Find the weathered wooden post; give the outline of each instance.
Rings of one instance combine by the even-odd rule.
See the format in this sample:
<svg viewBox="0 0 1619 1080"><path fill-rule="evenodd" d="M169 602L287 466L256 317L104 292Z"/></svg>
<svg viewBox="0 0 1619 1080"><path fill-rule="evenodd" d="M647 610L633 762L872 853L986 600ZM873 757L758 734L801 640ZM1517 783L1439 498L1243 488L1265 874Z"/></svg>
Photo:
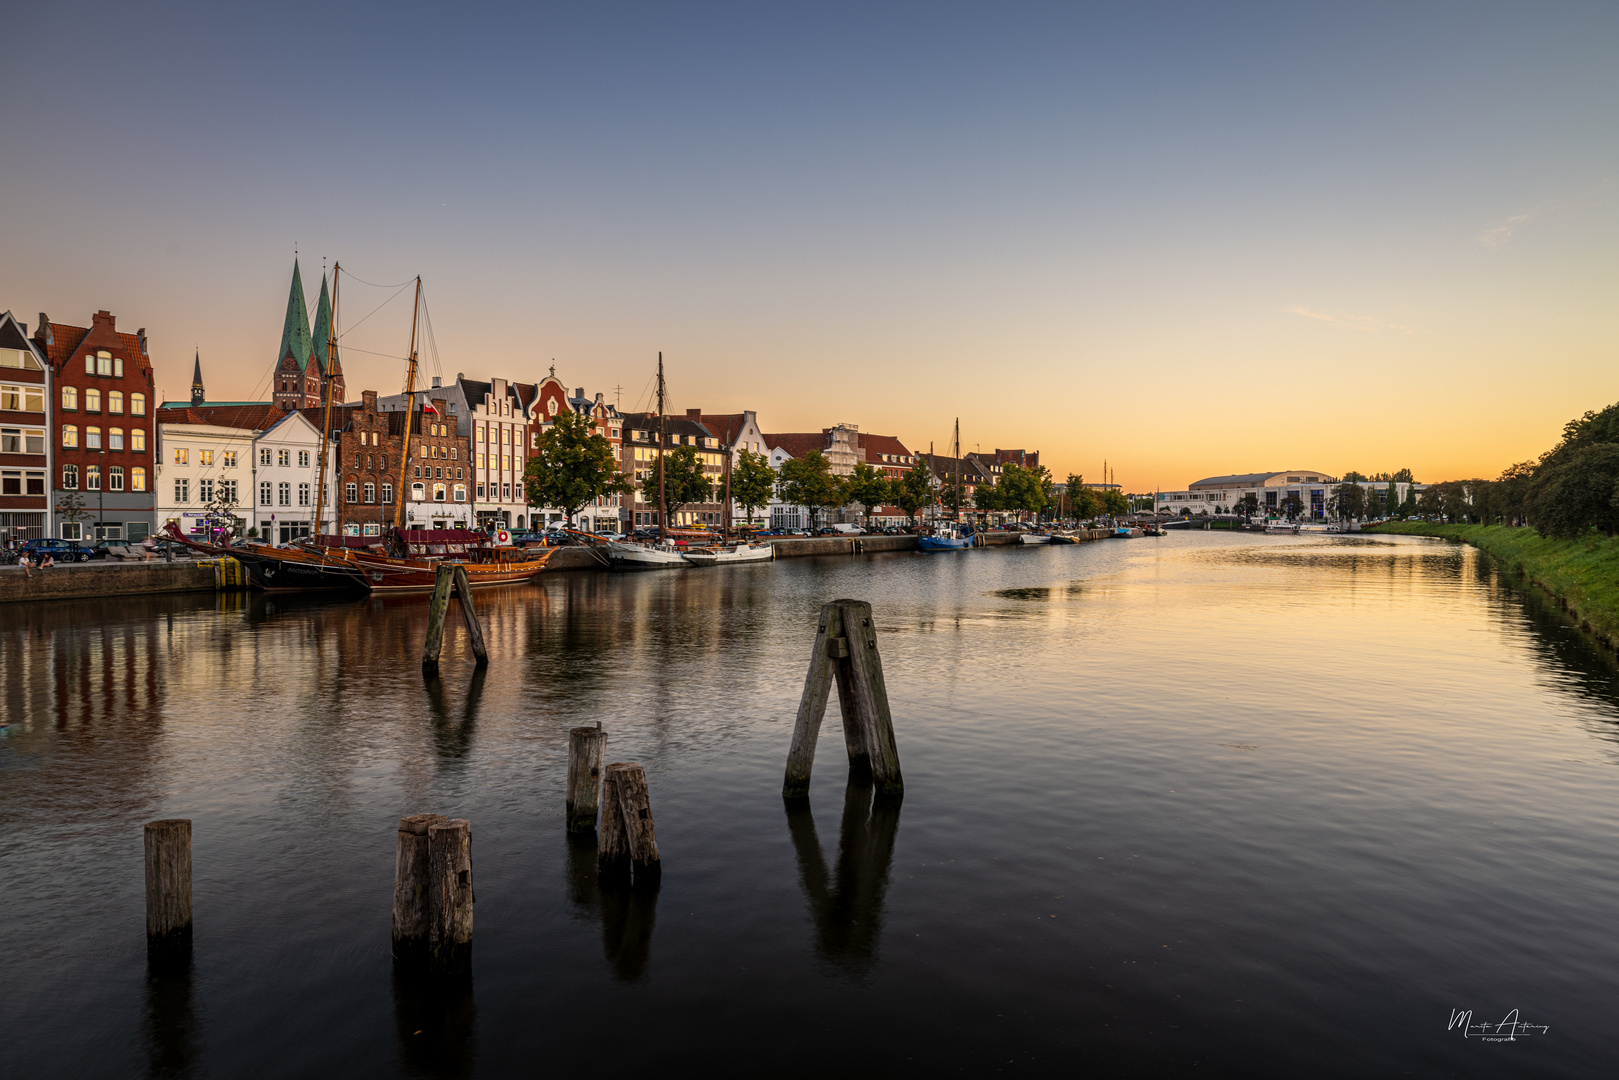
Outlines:
<svg viewBox="0 0 1619 1080"><path fill-rule="evenodd" d="M422 660L423 675L437 675L438 663L443 641L444 622L447 611L449 596L454 584L454 573L451 565L442 562L437 565L435 585L430 604L428 630Z"/></svg>
<svg viewBox="0 0 1619 1080"><path fill-rule="evenodd" d="M467 632L478 667L485 667L488 663L488 655L484 635L477 615L473 606L472 593L469 577L464 564L456 563L454 567L455 586Z"/></svg>
<svg viewBox="0 0 1619 1080"><path fill-rule="evenodd" d="M661 875L661 857L657 847L647 782L643 768L635 763L611 763L603 771L602 799L602 819L598 848L598 871L604 879L620 879L632 875L637 886L654 886Z"/></svg>
<svg viewBox="0 0 1619 1080"><path fill-rule="evenodd" d="M903 782L870 604L861 601L837 600L823 605L798 713L784 777L783 796L788 799L807 799L818 734L832 684L837 686L848 755L853 769L869 768L879 794L902 795Z"/></svg>
<svg viewBox="0 0 1619 1080"><path fill-rule="evenodd" d="M591 832L596 827L601 791L601 777L607 736L599 722L593 727L575 727L570 730L566 799L566 828L569 833Z"/></svg>
<svg viewBox="0 0 1619 1080"><path fill-rule="evenodd" d="M192 863L191 850L192 824L189 819L166 819L146 823L144 829L146 921L149 946L189 945L193 924Z"/></svg>
<svg viewBox="0 0 1619 1080"><path fill-rule="evenodd" d="M429 859L429 826L447 820L442 815L420 814L401 818L398 828L396 854L396 873L392 927L395 959L419 961L427 955L430 923L428 875Z"/></svg>
<svg viewBox="0 0 1619 1080"><path fill-rule="evenodd" d="M428 827L428 899L430 967L437 972L455 972L465 970L469 965L472 940L474 897L472 872L470 822L463 818L432 822Z"/></svg>

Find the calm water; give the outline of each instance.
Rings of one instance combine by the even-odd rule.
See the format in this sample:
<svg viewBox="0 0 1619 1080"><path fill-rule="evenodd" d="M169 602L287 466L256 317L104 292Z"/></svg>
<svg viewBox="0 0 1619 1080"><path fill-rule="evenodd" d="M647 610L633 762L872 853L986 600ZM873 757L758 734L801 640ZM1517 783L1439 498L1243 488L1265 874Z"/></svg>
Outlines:
<svg viewBox="0 0 1619 1080"><path fill-rule="evenodd" d="M1194 534L1066 547L834 558L635 576L560 575L479 596L493 663L480 680L452 629L441 683L425 687L418 671L425 598L340 602L182 597L0 611L0 683L8 728L0 741L2 1072L10 1076L503 1076L618 1063L737 1073L1368 1075L1604 1075L1616 1061L1612 1009L1619 996L1619 682L1614 665L1543 602L1501 579L1472 549L1406 538L1304 538ZM834 699L823 731L809 812L788 813L778 791L819 604L845 595L874 603L908 790L897 810L849 783ZM427 810L471 819L478 905L472 980L428 987L393 976L389 944L395 821ZM568 845L562 823L567 727L599 719L609 733L608 758L646 766L665 871L655 896L599 892L591 849ZM175 815L195 820L195 959L189 973L148 975L143 928L141 823ZM1496 1021L1511 1011L1550 1030L1505 1044L1446 1031L1453 1009Z"/></svg>

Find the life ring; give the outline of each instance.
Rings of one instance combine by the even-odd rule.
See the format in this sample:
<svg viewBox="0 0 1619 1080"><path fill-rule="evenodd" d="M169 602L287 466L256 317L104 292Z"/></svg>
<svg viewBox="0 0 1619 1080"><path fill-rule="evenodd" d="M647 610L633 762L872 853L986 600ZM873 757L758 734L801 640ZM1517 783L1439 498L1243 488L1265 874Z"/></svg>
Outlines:
<svg viewBox="0 0 1619 1080"><path fill-rule="evenodd" d="M495 539L498 545L506 546L511 544L511 535L508 530L503 529L495 531Z"/></svg>

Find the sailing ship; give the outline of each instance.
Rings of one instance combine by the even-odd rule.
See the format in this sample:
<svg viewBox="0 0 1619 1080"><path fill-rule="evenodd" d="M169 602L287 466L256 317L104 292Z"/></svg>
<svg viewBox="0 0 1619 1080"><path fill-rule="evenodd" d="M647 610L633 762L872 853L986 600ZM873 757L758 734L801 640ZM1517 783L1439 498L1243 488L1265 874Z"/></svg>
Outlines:
<svg viewBox="0 0 1619 1080"><path fill-rule="evenodd" d="M774 546L768 543L735 543L689 548L684 552L684 558L693 565L701 566L770 561L774 558Z"/></svg>
<svg viewBox="0 0 1619 1080"><path fill-rule="evenodd" d="M918 536L918 550L925 552L964 550L971 547L974 542L974 534L970 525L963 525L959 520L959 505L953 509L953 518L951 522L934 525L930 532ZM959 418L956 418L953 440L955 470L954 498L959 504L961 489L960 460ZM930 465L932 457L930 452Z"/></svg>
<svg viewBox="0 0 1619 1080"><path fill-rule="evenodd" d="M663 456L668 446L667 416L665 404L666 391L661 350L658 356L656 387L657 409L660 423L657 466L658 478L658 524L659 536L656 544L636 541L609 541L606 546L610 568L616 570L643 570L688 567L692 564L670 537L667 521L665 496Z"/></svg>

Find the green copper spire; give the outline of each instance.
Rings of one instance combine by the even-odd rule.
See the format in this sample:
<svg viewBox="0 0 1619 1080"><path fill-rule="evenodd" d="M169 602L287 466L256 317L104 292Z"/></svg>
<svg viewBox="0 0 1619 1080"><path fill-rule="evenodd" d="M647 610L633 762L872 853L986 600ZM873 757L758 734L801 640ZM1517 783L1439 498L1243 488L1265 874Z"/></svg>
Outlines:
<svg viewBox="0 0 1619 1080"><path fill-rule="evenodd" d="M328 339L331 328L332 314L326 278L323 274L315 321L311 346L311 355L315 360L318 372L323 375L330 374L328 359Z"/></svg>
<svg viewBox="0 0 1619 1080"><path fill-rule="evenodd" d="M277 364L290 350L302 370L307 368L311 347L311 338L308 315L298 262L296 258L285 318L280 348L276 356Z"/></svg>

